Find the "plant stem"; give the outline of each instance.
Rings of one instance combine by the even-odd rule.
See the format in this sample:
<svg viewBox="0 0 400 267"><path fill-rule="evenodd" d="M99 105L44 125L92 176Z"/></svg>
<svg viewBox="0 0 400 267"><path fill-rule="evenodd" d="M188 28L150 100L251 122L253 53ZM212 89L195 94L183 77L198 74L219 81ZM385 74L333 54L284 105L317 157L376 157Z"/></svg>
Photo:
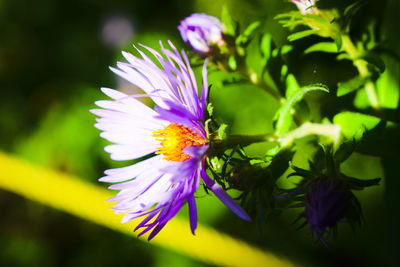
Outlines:
<svg viewBox="0 0 400 267"><path fill-rule="evenodd" d="M246 69L247 70L242 70L241 73L247 77L251 83L261 88L273 97L280 103L284 102L285 100L280 94L280 93L269 86L259 79L259 78L256 73Z"/></svg>
<svg viewBox="0 0 400 267"><path fill-rule="evenodd" d="M368 77L371 75L367 67L367 62L360 58L361 54L360 52L350 39L349 35L346 34L342 36L343 47L352 60L354 65L357 69L361 78L368 78L365 84L365 88L369 101L371 105L374 109L379 109L379 104L374 83Z"/></svg>
<svg viewBox="0 0 400 267"><path fill-rule="evenodd" d="M247 146L254 143L267 142L275 142L278 140L277 136L273 133L266 133L268 134L254 135L232 135L228 136L225 140L214 139L210 141L217 145L219 147L223 147L221 148L228 149L233 148L239 145L243 146Z"/></svg>
<svg viewBox="0 0 400 267"><path fill-rule="evenodd" d="M333 124L328 124L308 123L308 122L303 124L298 128L284 134L280 137L278 141L284 146L290 143L294 140L304 137L308 135L314 135L327 136L331 137L335 145L337 144L340 136L341 129L339 125Z"/></svg>
<svg viewBox="0 0 400 267"><path fill-rule="evenodd" d="M300 127L293 130L285 133L279 136L275 133L270 133L258 135L232 135L223 140L217 138L209 140L218 146L226 149L233 148L239 145L243 146L247 146L254 143L265 142L279 142L282 146L286 146L296 139L298 139L310 135L329 136L333 141L334 145L338 144L341 129L339 125L333 124L328 124L308 123L308 122L301 125Z"/></svg>

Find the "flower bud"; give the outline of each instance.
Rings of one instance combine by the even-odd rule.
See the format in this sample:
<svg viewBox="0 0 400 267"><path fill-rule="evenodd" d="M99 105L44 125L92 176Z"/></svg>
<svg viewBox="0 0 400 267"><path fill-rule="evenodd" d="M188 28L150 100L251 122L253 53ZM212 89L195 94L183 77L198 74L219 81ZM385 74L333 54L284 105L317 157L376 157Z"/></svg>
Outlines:
<svg viewBox="0 0 400 267"><path fill-rule="evenodd" d="M320 241L326 245L323 235L328 232L328 228L333 228L344 218L351 209L352 204L355 197L348 187L340 180L336 178L328 178L324 177L315 179L307 186L307 190L305 194L305 210L303 215L306 219L310 227L311 234L316 236Z"/></svg>
<svg viewBox="0 0 400 267"><path fill-rule="evenodd" d="M318 0L291 0L298 8L300 12L304 15L309 14L313 14L317 13L317 9L314 7L313 7Z"/></svg>
<svg viewBox="0 0 400 267"><path fill-rule="evenodd" d="M212 52L212 46L216 45L220 45L224 43L223 39L223 35L224 27L218 18L204 14L199 13L195 13L181 21L181 24L177 27L183 39L195 52L202 54L206 54Z"/></svg>

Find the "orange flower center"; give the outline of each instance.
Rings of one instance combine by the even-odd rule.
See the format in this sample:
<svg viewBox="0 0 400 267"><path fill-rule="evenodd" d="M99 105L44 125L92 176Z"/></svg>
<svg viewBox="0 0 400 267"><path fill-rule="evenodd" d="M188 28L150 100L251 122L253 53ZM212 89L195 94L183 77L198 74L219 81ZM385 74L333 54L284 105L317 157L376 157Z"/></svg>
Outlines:
<svg viewBox="0 0 400 267"><path fill-rule="evenodd" d="M164 159L171 161L181 162L191 158L191 156L185 154L183 150L187 147L194 146L200 146L205 144L206 140L197 133L192 130L186 126L179 124L171 123L171 124L160 130L153 132L152 136L161 143L161 147L157 148L158 150L155 154L162 154L165 156Z"/></svg>

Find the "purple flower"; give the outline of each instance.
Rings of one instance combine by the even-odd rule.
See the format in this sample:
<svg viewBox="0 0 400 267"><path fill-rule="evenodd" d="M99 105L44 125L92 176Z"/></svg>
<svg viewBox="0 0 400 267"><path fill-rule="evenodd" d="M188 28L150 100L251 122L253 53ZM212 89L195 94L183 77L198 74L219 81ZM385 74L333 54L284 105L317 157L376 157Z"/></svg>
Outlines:
<svg viewBox="0 0 400 267"><path fill-rule="evenodd" d="M129 166L105 171L106 176L99 181L115 183L108 188L121 191L108 201L118 202L113 208L118 213L124 213L122 224L138 217L146 216L136 229L143 228L139 236L151 230L150 241L181 208L184 204L188 202L191 230L194 235L197 224L196 204L194 194L200 183L200 179L230 208L241 218L249 220L248 215L213 181L208 177L204 169L204 157L209 146L203 122L208 90L206 65L207 59L203 67L203 83L200 96L198 91L196 79L185 53L180 54L170 41L172 51L161 46L161 54L150 48L143 46L157 59L156 63L138 48L141 59L123 51L123 55L129 63L117 62L117 68L110 68L115 73L143 90L146 94L136 95L128 95L112 89L102 88L102 91L113 100L96 101L96 105L104 109L95 109L90 111L98 116L96 127L104 132L99 135L114 144L105 147L105 151L110 152L112 160L130 160L146 158ZM150 98L156 103L153 110L136 99L144 96Z"/></svg>
<svg viewBox="0 0 400 267"><path fill-rule="evenodd" d="M204 14L195 13L181 21L181 23L178 28L183 39L195 52L203 54L210 53L212 50L211 46L215 45L224 44L223 35L224 27L218 18Z"/></svg>
<svg viewBox="0 0 400 267"><path fill-rule="evenodd" d="M296 5L299 10L303 15L310 14L314 14L318 12L316 8L314 7L313 7L318 0L290 0Z"/></svg>
<svg viewBox="0 0 400 267"><path fill-rule="evenodd" d="M310 227L311 234L316 236L320 241L326 245L323 235L327 232L329 235L328 229L336 226L344 218L351 207L353 198L353 194L341 180L333 178L325 178L318 178L312 181L308 186L305 196L305 211L303 215L307 220Z"/></svg>

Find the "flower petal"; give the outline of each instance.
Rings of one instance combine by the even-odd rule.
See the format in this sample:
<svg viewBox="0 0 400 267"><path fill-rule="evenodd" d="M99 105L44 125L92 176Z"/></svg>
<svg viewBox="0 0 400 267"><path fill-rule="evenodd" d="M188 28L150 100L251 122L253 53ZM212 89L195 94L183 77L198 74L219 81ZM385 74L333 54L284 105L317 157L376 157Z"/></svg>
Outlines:
<svg viewBox="0 0 400 267"><path fill-rule="evenodd" d="M211 191L229 208L238 216L243 219L247 221L251 221L251 219L248 215L241 207L241 206L234 201L218 184L211 180L204 169L202 169L202 171L201 175L204 182Z"/></svg>

